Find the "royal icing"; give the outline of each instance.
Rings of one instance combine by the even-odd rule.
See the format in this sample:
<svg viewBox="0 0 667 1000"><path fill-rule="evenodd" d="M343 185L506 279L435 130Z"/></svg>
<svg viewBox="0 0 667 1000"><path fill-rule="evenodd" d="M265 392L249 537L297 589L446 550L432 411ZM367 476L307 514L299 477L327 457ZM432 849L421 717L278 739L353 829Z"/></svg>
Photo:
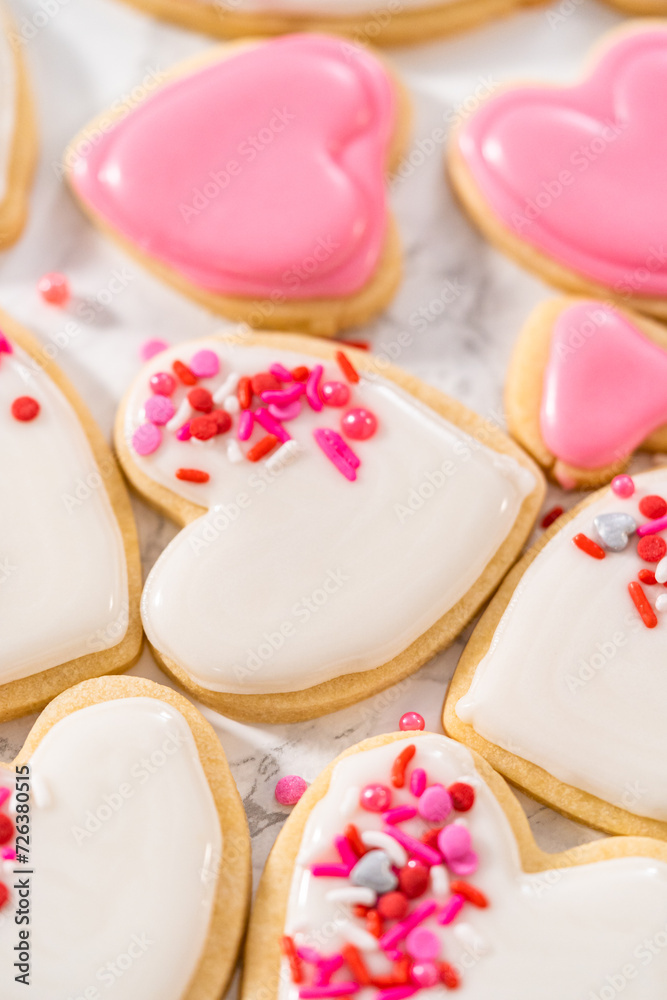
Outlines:
<svg viewBox="0 0 667 1000"><path fill-rule="evenodd" d="M584 469L600 468L626 458L654 431L667 423L667 353L616 310L598 301L579 303L560 312L554 326L544 381L540 418L541 435L547 448L560 460Z"/></svg>
<svg viewBox="0 0 667 1000"><path fill-rule="evenodd" d="M327 794L311 809L293 873L284 933L280 999L292 1000L343 995L398 1000L420 994L423 986L459 985L457 995L475 1000L498 996L521 1000L561 1000L564 996L597 1000L610 996L610 985L621 983L627 1000L661 1000L667 971L667 864L649 858L627 857L529 874L522 870L514 833L494 795L477 773L468 750L444 737L426 733L349 756L336 765ZM443 802L451 785L473 787L475 800L465 813L458 812L454 795L448 811L423 808L424 799L437 793ZM377 912L397 912L396 901L386 899L392 875L411 890L406 916L377 918ZM365 789L380 784L390 794L390 807L382 814L359 805ZM384 867L361 859L365 872L355 869L357 836L365 846L390 857ZM397 757L411 744L416 750L406 769L404 786L395 788L390 776ZM346 889L374 884L365 898L376 917L362 916ZM460 851L473 844L476 862L460 875ZM352 942L372 982L361 990L359 966L348 945ZM428 880L405 876L407 857L412 868L428 868ZM302 982L293 983L290 940L297 956ZM421 809L434 819L400 818L397 809L407 815ZM325 869L335 867L352 868L350 875ZM426 842L433 854L416 853ZM349 984L344 995L339 984ZM434 983L432 965L439 975Z"/></svg>
<svg viewBox="0 0 667 1000"><path fill-rule="evenodd" d="M459 149L476 184L489 207L513 233L563 265L622 294L667 295L667 260L662 243L667 221L667 210L661 195L666 148L665 109L667 97L667 31L655 28L624 36L604 54L588 79L571 88L513 88L486 103L463 127L458 137Z"/></svg>
<svg viewBox="0 0 667 1000"><path fill-rule="evenodd" d="M131 389L125 413L125 436L138 468L158 484L210 511L186 527L164 552L149 575L142 600L143 625L152 644L207 689L248 694L300 690L339 675L371 669L395 657L459 601L478 578L513 527L523 501L536 485L533 475L508 456L491 451L380 375L349 382L337 362L321 362L309 355L212 339L180 345L150 360ZM197 381L230 417L227 430L203 443L182 434L185 423L195 426L183 383L170 398L177 415L164 427L147 424L145 413L151 377L185 364L202 349L216 352L222 364L216 377ZM273 409L273 438L254 416L247 439L246 415L274 405L255 397L247 410L238 404L247 376L283 370L287 375L303 367L299 416L281 422L279 409ZM349 438L343 428L346 412L361 408L372 414L378 427L368 439ZM347 406L322 403L323 387L334 380L348 388ZM149 455L138 454L148 426L160 431L160 444ZM269 438L272 450L254 463L247 460ZM196 482L178 477L184 469L203 474ZM298 390L296 383L284 382L285 397ZM291 438L282 444L276 434Z"/></svg>
<svg viewBox="0 0 667 1000"><path fill-rule="evenodd" d="M666 550L663 531L645 534L647 497L667 497L667 471L661 469L634 476L635 493L623 499L607 488L600 499L583 507L546 545L524 573L495 632L489 651L480 662L469 690L457 704L456 713L486 739L539 766L561 780L635 814L659 820L667 820L667 735L664 724L667 682L662 666L667 622L660 598L666 589L650 579Z"/></svg>
<svg viewBox="0 0 667 1000"><path fill-rule="evenodd" d="M0 466L4 470L0 499L0 521L12 529L3 532L0 544L0 575L2 618L2 654L0 658L0 685L119 644L126 633L129 615L127 569L122 535L103 482L107 469L98 467L82 427L71 405L34 359L0 335Z"/></svg>
<svg viewBox="0 0 667 1000"><path fill-rule="evenodd" d="M350 43L320 35L282 37L222 58L168 84L101 135L99 141L75 146L70 166L74 188L89 207L126 238L200 288L219 294L262 297L275 301L349 295L364 287L377 268L385 242L388 221L384 174L396 115L394 87L381 63L364 50L350 50Z"/></svg>
<svg viewBox="0 0 667 1000"><path fill-rule="evenodd" d="M20 897L13 882L30 874L30 985L36 997L99 999L118 984L124 1000L144 1000L147 996L181 1000L199 961L208 932L222 847L219 819L190 728L178 710L159 700L142 697L109 701L75 711L54 725L40 742L29 762L31 795L29 856L25 863L9 862L0 876L10 890L9 900L0 911L0 991L4 1000L17 1000L29 991L15 977L13 948L19 941L14 916Z"/></svg>
<svg viewBox="0 0 667 1000"><path fill-rule="evenodd" d="M2 23L0 23L0 201L5 198L8 192L9 169L11 164L16 124L16 64L15 57Z"/></svg>

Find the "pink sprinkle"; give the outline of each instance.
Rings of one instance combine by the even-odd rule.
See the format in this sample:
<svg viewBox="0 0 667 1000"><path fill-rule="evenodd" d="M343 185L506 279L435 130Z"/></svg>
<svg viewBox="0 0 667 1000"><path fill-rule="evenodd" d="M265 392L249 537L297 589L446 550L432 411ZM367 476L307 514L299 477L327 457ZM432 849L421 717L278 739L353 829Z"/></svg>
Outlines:
<svg viewBox="0 0 667 1000"><path fill-rule="evenodd" d="M282 425L281 423L273 418L266 408L262 407L255 411L255 418L260 425L270 434L272 434L284 443L291 440L291 436Z"/></svg>
<svg viewBox="0 0 667 1000"><path fill-rule="evenodd" d="M440 942L436 934L426 928L419 927L411 931L407 938L405 943L407 953L413 958L422 962L427 962L437 958L440 950Z"/></svg>
<svg viewBox="0 0 667 1000"><path fill-rule="evenodd" d="M648 535L654 534L667 528L667 515L641 525L637 529L637 535L641 537Z"/></svg>
<svg viewBox="0 0 667 1000"><path fill-rule="evenodd" d="M155 452L160 445L162 440L162 434L160 430L156 425L149 423L143 423L134 433L132 439L132 444L136 453L141 456L147 456Z"/></svg>
<svg viewBox="0 0 667 1000"><path fill-rule="evenodd" d="M167 424L175 414L175 409L174 405L169 397L159 394L155 394L146 401L144 408L146 418L152 423L159 426L163 426Z"/></svg>
<svg viewBox="0 0 667 1000"><path fill-rule="evenodd" d="M398 828L393 826L386 826L385 831L402 845L411 854L423 861L428 865L437 865L442 863L442 859L438 851L435 850L415 838L410 836Z"/></svg>
<svg viewBox="0 0 667 1000"><path fill-rule="evenodd" d="M375 996L375 1000L406 1000L414 995L419 991L420 987L415 985L400 985L402 986L391 987L377 992Z"/></svg>
<svg viewBox="0 0 667 1000"><path fill-rule="evenodd" d="M158 339L149 339L142 344L139 349L140 358L144 361L148 361L149 360L166 349L170 346L166 341Z"/></svg>
<svg viewBox="0 0 667 1000"><path fill-rule="evenodd" d="M319 965L322 960L322 956L313 948L306 946L301 946L297 948L297 955L304 961L313 965Z"/></svg>
<svg viewBox="0 0 667 1000"><path fill-rule="evenodd" d="M391 824L401 823L413 818L417 815L417 810L413 807L404 805L393 808L383 813L382 817L385 822Z"/></svg>
<svg viewBox="0 0 667 1000"><path fill-rule="evenodd" d="M362 463L337 432L327 428L314 430L313 435L320 448L341 473L350 481L356 481L356 469Z"/></svg>
<svg viewBox="0 0 667 1000"><path fill-rule="evenodd" d="M291 373L281 363L277 363L272 365L269 370L272 375L281 381L286 383L293 381Z"/></svg>
<svg viewBox="0 0 667 1000"><path fill-rule="evenodd" d="M203 349L196 352L190 360L188 366L193 373L200 378L208 378L216 376L220 369L220 361L218 355L213 351L209 349Z"/></svg>
<svg viewBox="0 0 667 1000"><path fill-rule="evenodd" d="M280 407L286 406L298 399L304 392L304 387L302 383L297 383L292 389L276 391L277 390L267 390L261 393L261 400L267 404L272 403Z"/></svg>
<svg viewBox="0 0 667 1000"><path fill-rule="evenodd" d="M295 775L289 775L279 779L276 785L275 792L275 797L280 804L286 806L291 806L296 804L300 799L307 789L307 783L302 777Z"/></svg>
<svg viewBox="0 0 667 1000"><path fill-rule="evenodd" d="M410 790L415 797L421 796L426 786L427 776L425 771L421 768L417 768L412 771L410 781Z"/></svg>
<svg viewBox="0 0 667 1000"><path fill-rule="evenodd" d="M239 417L238 432L238 440L245 441L249 439L253 430L255 419L251 410L243 410Z"/></svg>
<svg viewBox="0 0 667 1000"><path fill-rule="evenodd" d="M319 1000L319 998L330 998L350 995L359 991L360 987L358 983L354 982L340 982L332 984L318 986L300 987L299 992L300 1000Z"/></svg>
<svg viewBox="0 0 667 1000"><path fill-rule="evenodd" d="M467 876L476 872L479 866L479 859L477 854L474 850L470 850L467 854L460 858L449 860L447 862L447 866L453 874L461 876Z"/></svg>
<svg viewBox="0 0 667 1000"><path fill-rule="evenodd" d="M311 872L314 877L349 877L349 869L347 865L343 864L329 863L331 864L315 864L311 866Z"/></svg>
<svg viewBox="0 0 667 1000"><path fill-rule="evenodd" d="M417 926L431 916L437 908L437 904L433 899L419 904L411 914L402 921L396 924L379 939L379 946L385 951L393 949L396 944L405 937Z"/></svg>
<svg viewBox="0 0 667 1000"><path fill-rule="evenodd" d="M16 852L13 848L5 847L0 850L0 856L3 860L12 861L16 860Z"/></svg>
<svg viewBox="0 0 667 1000"><path fill-rule="evenodd" d="M271 415L278 420L285 421L296 419L300 415L302 408L301 401L297 400L286 406L282 407L272 404L268 404L268 410Z"/></svg>
<svg viewBox="0 0 667 1000"><path fill-rule="evenodd" d="M176 436L179 441L186 441L190 440L192 436L190 430L190 422L188 421L176 432Z"/></svg>
<svg viewBox="0 0 667 1000"><path fill-rule="evenodd" d="M319 364L313 367L306 384L306 397L312 409L318 412L322 410L323 404L319 396L319 385L323 372L323 366Z"/></svg>
<svg viewBox="0 0 667 1000"><path fill-rule="evenodd" d="M328 985L333 974L343 965L344 961L342 954L337 954L326 958L321 958L317 965L317 970L314 981L314 986Z"/></svg>
<svg viewBox="0 0 667 1000"><path fill-rule="evenodd" d="M452 809L452 800L450 795L446 788L439 783L435 783L427 788L423 793L419 801L418 810L420 816L428 822L437 823L443 822L449 815Z"/></svg>
<svg viewBox="0 0 667 1000"><path fill-rule="evenodd" d="M345 383L337 381L330 381L322 384L319 391L322 399L325 404L334 407L343 407L349 402L350 396L350 391L349 386Z"/></svg>
<svg viewBox="0 0 667 1000"><path fill-rule="evenodd" d="M470 833L466 826L456 822L440 830L437 840L439 850L448 864L452 861L460 859L467 855L471 848L471 838Z"/></svg>
<svg viewBox="0 0 667 1000"><path fill-rule="evenodd" d="M635 486L631 477L626 474L622 474L613 478L611 482L611 488L614 493L621 498L626 499L630 498L635 493Z"/></svg>
<svg viewBox="0 0 667 1000"><path fill-rule="evenodd" d="M334 844L340 856L342 863L349 867L350 872L359 859L351 847L349 840L343 836L336 836L334 839Z"/></svg>
<svg viewBox="0 0 667 1000"><path fill-rule="evenodd" d="M40 278L37 284L37 288L43 300L51 305L62 306L66 305L70 298L71 294L68 280L66 276L60 272L48 272Z"/></svg>
<svg viewBox="0 0 667 1000"><path fill-rule="evenodd" d="M0 353L5 353L9 354L13 353L13 348L10 342L4 334L5 333L0 332Z"/></svg>
<svg viewBox="0 0 667 1000"><path fill-rule="evenodd" d="M149 380L149 384L152 392L158 394L165 396L171 396L175 390L177 385L175 378L167 372L157 372L152 375Z"/></svg>
<svg viewBox="0 0 667 1000"><path fill-rule="evenodd" d="M463 907L466 898L459 894L453 894L444 906L438 917L438 922L443 925L447 925L451 924Z"/></svg>
<svg viewBox="0 0 667 1000"><path fill-rule="evenodd" d="M9 787L3 786L5 787L0 787L0 807L2 807L5 803L11 796L11 791Z"/></svg>

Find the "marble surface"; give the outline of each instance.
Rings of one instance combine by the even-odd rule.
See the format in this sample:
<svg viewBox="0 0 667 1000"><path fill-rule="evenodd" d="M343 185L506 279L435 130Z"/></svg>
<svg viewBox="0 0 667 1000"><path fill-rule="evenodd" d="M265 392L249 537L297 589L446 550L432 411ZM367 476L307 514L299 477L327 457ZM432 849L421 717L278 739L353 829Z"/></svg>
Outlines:
<svg viewBox="0 0 667 1000"><path fill-rule="evenodd" d="M59 164L65 143L89 118L117 99L128 100L134 87L147 86L174 62L206 48L205 38L155 22L112 0L52 0L56 12L43 28L32 28L40 0L12 0L13 12L27 39L24 46L39 111L42 150L28 227L18 245L0 256L0 304L44 340L59 344L58 360L108 435L119 399L138 366L138 346L149 336L174 341L206 334L220 327L220 321L160 284L111 245L85 221L62 183ZM442 147L429 138L435 127L455 119L462 105L480 86L494 88L506 80L529 77L567 81L578 75L592 42L622 18L594 0L563 0L559 5L535 8L460 37L391 53L415 100L414 145L402 176L393 186L392 199L405 246L405 279L391 310L357 334L372 341L375 350L390 353L399 364L471 406L491 420L502 423L502 389L505 367L518 329L532 307L550 292L488 246L460 213L442 173ZM253 835L254 864L256 877L287 813L272 796L278 776L296 771L310 781L340 750L368 736L395 728L404 710L420 710L430 729L440 731L440 705L466 636L408 680L353 708L312 722L280 727L239 725L204 709L224 745L245 803ZM539 843L547 850L567 849L596 835L521 797ZM135 499L145 570L149 569L176 529ZM41 273L55 268L67 273L76 297L65 313L41 303L34 288ZM0 726L0 756L9 761L19 748L34 719L27 719ZM168 684L147 651L133 672ZM398 348L396 336L407 329L414 334L408 347Z"/></svg>

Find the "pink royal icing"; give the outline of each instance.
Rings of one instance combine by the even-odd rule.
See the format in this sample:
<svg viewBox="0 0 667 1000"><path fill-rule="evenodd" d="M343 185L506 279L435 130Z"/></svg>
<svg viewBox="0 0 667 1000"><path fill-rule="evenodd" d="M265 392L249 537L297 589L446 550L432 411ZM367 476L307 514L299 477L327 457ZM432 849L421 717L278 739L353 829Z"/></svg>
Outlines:
<svg viewBox="0 0 667 1000"><path fill-rule="evenodd" d="M278 38L219 60L166 85L103 134L97 143L79 143L71 167L72 184L85 203L122 235L202 289L221 294L292 299L349 295L364 286L377 268L388 228L385 180L387 155L395 120L395 88L382 65L368 53L344 41L316 34Z"/></svg>
<svg viewBox="0 0 667 1000"><path fill-rule="evenodd" d="M565 88L514 88L487 102L459 133L460 150L479 190L492 210L513 233L566 267L615 290L618 294L667 295L667 202L664 197L665 163L667 159L667 30L653 29L625 36L603 54L589 78L577 86Z"/></svg>
<svg viewBox="0 0 667 1000"><path fill-rule="evenodd" d="M560 460L584 469L599 468L627 457L654 431L667 423L667 353L650 340L616 310L599 302L581 302L561 312L554 326L548 363L545 373L540 418L541 435L548 449Z"/></svg>

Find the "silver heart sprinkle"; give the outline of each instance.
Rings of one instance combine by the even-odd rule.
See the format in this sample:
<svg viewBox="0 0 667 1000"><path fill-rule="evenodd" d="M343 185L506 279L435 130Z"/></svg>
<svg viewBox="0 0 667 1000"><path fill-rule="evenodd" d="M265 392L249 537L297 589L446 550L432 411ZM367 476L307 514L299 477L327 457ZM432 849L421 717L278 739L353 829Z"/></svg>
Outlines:
<svg viewBox="0 0 667 1000"><path fill-rule="evenodd" d="M636 531L637 523L631 515L623 512L612 512L599 515L594 518L594 527L600 539L606 548L615 552L623 551L627 547L630 535Z"/></svg>
<svg viewBox="0 0 667 1000"><path fill-rule="evenodd" d="M391 861L387 853L382 850L373 850L362 856L352 870L350 878L353 885L366 887L372 889L379 895L394 890L398 884L398 880L391 867Z"/></svg>

